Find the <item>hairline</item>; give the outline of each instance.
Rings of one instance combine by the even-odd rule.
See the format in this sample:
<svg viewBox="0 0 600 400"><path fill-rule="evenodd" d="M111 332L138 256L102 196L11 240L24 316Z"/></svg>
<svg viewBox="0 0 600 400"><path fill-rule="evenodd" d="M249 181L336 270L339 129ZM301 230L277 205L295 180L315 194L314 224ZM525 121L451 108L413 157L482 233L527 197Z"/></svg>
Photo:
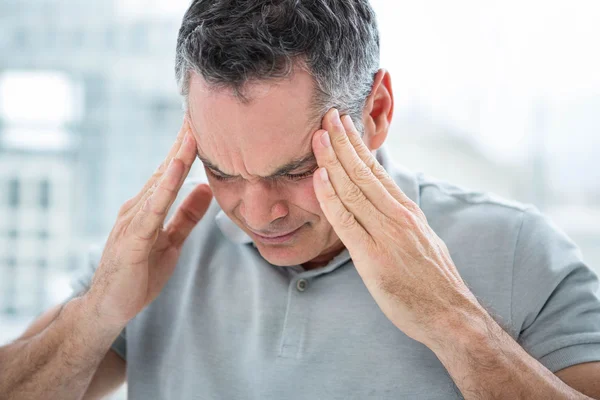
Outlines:
<svg viewBox="0 0 600 400"><path fill-rule="evenodd" d="M311 102L308 117L310 121L315 121L323 118L327 111L333 107L339 108L339 106L332 103L332 97L322 91L316 78L307 64L304 59L299 56L294 60L293 65L288 74L281 76L276 76L264 78L250 78L240 87L223 83L214 83L207 80L202 73L194 68L188 68L184 73L183 81L184 87L181 88L181 93L183 97L183 108L184 112L189 112L189 101L190 87L192 79L191 74L195 73L203 79L208 90L212 91L223 90L228 90L232 91L235 98L244 104L252 103L252 98L245 95L244 90L247 86L256 83L262 83L279 82L292 79L296 68L303 70L309 74L311 78L312 86Z"/></svg>

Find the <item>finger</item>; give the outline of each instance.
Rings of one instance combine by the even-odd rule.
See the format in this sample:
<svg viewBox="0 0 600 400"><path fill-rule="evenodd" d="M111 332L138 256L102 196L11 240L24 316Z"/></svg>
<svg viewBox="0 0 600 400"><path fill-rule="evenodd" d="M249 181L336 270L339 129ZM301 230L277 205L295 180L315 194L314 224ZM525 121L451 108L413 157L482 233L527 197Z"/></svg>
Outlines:
<svg viewBox="0 0 600 400"><path fill-rule="evenodd" d="M195 160L196 160L197 152L196 141L190 130L184 138L182 145L179 151L173 160L181 160L184 167L184 173L180 177L176 187L176 192L174 197L169 197L169 202L167 208L167 212L168 210L176 199L177 194L183 185Z"/></svg>
<svg viewBox="0 0 600 400"><path fill-rule="evenodd" d="M187 117L186 116L174 143L173 144L167 156L159 166L137 195L131 200L130 199L131 205L124 211L127 212L133 208L137 211L150 194L151 195L164 172L171 161L175 157L179 151L184 138L189 129Z"/></svg>
<svg viewBox="0 0 600 400"><path fill-rule="evenodd" d="M192 230L202 218L210 205L212 198L212 193L208 185L198 185L193 190L185 199L171 218L165 228L170 243L176 247L182 246Z"/></svg>
<svg viewBox="0 0 600 400"><path fill-rule="evenodd" d="M341 119L347 135L350 142L354 148L356 153L367 167L371 170L372 174L381 182L384 187L396 201L403 205L410 210L418 207L400 188L378 161L371 151L367 148L349 115L344 115Z"/></svg>
<svg viewBox="0 0 600 400"><path fill-rule="evenodd" d="M353 181L349 177L337 158L335 153L330 145L328 146L322 142L328 140L327 132L323 130L319 130L314 134L312 144L314 153L319 167L327 169L330 184L344 206L365 229L370 232L380 227L374 223L379 221L377 214L381 214Z"/></svg>
<svg viewBox="0 0 600 400"><path fill-rule="evenodd" d="M374 244L372 237L364 228L355 217L355 215L347 209L329 180L329 175L326 168L320 167L313 176L313 184L317 198L325 216L334 229L340 239L348 249L362 249L365 245L370 246Z"/></svg>
<svg viewBox="0 0 600 400"><path fill-rule="evenodd" d="M188 133L185 138L177 154L172 160L165 171L154 191L144 202L133 218L131 225L135 239L145 240L149 240L155 237L156 231L162 227L167 214L170 207L175 200L185 178L188 174L194 161L196 153L196 146L195 141L192 135Z"/></svg>
<svg viewBox="0 0 600 400"><path fill-rule="evenodd" d="M371 170L358 155L355 148L348 135L346 129L339 117L338 111L333 109L326 114L323 126L329 131L331 146L339 162L351 180L363 192L365 196L378 210L386 215L390 216L398 210L398 203Z"/></svg>
<svg viewBox="0 0 600 400"><path fill-rule="evenodd" d="M373 204L365 195L361 189L352 181L340 163L333 149L327 140L328 136L326 131L320 130L314 134L312 141L313 150L319 166L327 168L330 181L333 187L346 208L350 211L361 225L369 232L374 234L376 230L380 229L382 221L385 217Z"/></svg>

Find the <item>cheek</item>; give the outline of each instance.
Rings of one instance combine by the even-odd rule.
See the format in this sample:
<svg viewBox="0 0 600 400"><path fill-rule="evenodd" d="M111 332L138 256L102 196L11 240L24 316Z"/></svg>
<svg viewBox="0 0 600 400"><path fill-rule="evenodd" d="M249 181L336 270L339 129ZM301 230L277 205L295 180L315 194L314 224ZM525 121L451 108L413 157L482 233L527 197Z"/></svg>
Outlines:
<svg viewBox="0 0 600 400"><path fill-rule="evenodd" d="M313 184L312 177L306 179L302 182L297 184L294 193L293 203L305 210L317 215L323 215L318 201L315 193Z"/></svg>

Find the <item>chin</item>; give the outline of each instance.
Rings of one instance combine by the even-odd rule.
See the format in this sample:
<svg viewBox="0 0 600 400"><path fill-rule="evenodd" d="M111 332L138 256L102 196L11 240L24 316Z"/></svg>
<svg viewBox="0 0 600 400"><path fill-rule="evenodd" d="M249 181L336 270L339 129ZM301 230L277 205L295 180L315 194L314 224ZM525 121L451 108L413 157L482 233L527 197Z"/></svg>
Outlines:
<svg viewBox="0 0 600 400"><path fill-rule="evenodd" d="M270 263L276 266L285 267L299 265L309 261L316 256L311 253L309 255L304 247L299 245L286 247L287 246L274 246L257 243L257 247L262 257Z"/></svg>

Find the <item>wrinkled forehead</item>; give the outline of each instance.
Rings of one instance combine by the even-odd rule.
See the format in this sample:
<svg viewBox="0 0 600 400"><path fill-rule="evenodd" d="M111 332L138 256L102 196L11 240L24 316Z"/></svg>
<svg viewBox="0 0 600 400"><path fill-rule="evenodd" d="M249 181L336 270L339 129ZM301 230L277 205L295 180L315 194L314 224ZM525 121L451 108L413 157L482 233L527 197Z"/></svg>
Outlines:
<svg viewBox="0 0 600 400"><path fill-rule="evenodd" d="M188 110L190 121L202 156L221 167L232 169L237 173L237 164L242 163L249 172L263 173L272 166L281 165L310 151L312 134L321 126L321 115L315 114L313 80L307 72L299 71L287 79L275 81L253 83L244 89L244 99L240 99L232 89L211 87L195 73L190 80Z"/></svg>

